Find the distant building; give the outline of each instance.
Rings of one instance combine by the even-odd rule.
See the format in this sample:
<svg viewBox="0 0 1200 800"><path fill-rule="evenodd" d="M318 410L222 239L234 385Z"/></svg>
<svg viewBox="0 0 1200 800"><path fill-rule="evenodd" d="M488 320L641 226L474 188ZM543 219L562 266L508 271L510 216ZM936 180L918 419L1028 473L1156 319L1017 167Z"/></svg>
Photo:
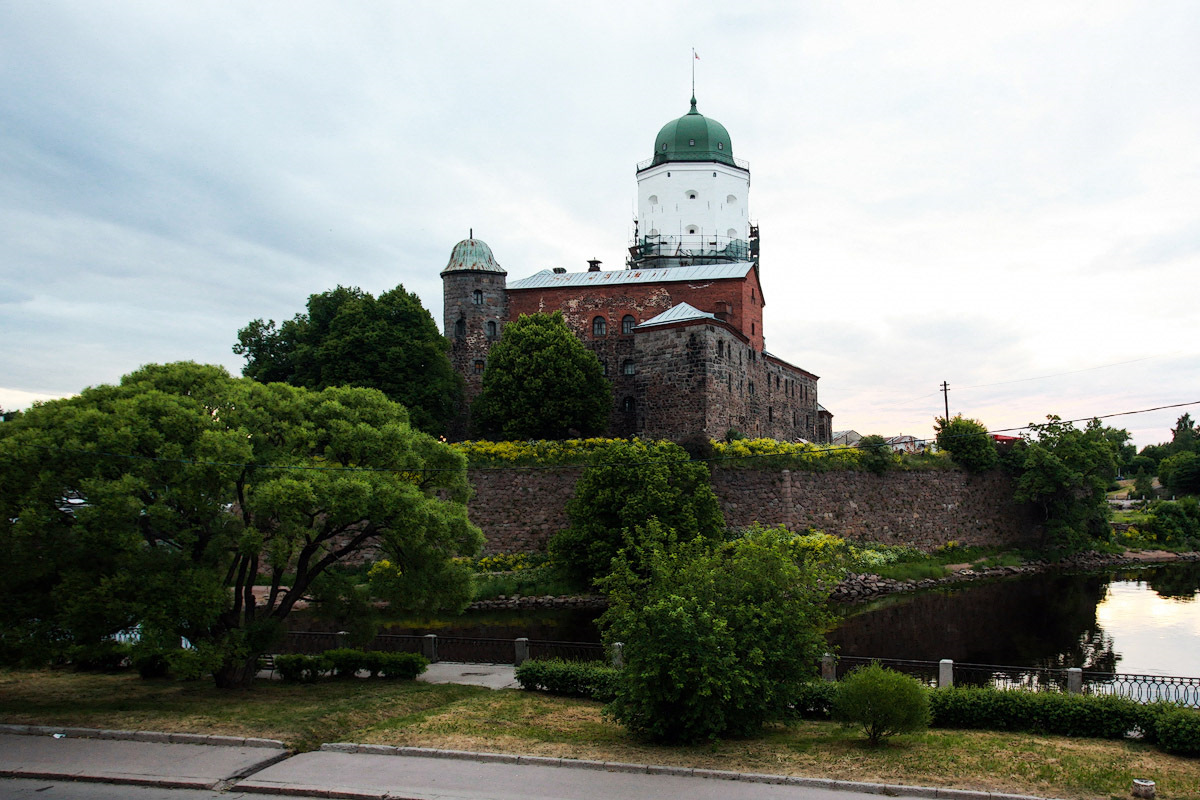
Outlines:
<svg viewBox="0 0 1200 800"><path fill-rule="evenodd" d="M580 340L596 354L612 384L614 401L609 422L610 435L684 439L698 434L721 439L731 428L749 436L828 443L832 437L832 414L817 402L817 376L766 351L762 318L765 296L760 280L758 228L748 218L749 166L733 156L730 137L723 125L698 113L694 97L688 113L664 125L656 138L652 157L637 166L638 215L625 269L605 271L593 260L586 271L544 270L511 283L486 244L472 236L456 245L443 271L445 335L453 342L452 361L466 382L468 401L478 394L489 351L507 322L522 315L559 310Z"/></svg>
<svg viewBox="0 0 1200 800"><path fill-rule="evenodd" d="M864 437L855 430L834 431L831 436L831 443L835 445L850 446L854 446Z"/></svg>

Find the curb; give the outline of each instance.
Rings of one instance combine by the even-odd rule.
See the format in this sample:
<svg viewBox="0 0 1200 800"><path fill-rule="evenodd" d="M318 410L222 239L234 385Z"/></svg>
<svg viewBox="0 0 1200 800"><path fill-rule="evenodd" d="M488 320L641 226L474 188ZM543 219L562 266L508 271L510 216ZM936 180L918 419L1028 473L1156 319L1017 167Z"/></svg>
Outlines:
<svg viewBox="0 0 1200 800"><path fill-rule="evenodd" d="M327 743L320 746L320 751L355 754L439 758L617 772L668 775L769 784L777 784L819 789L856 791L869 794L954 800L1055 800L1051 798L986 791L845 781L761 773L744 773L722 770L575 759L399 746L346 743ZM378 796L363 794L362 798Z"/></svg>
<svg viewBox="0 0 1200 800"><path fill-rule="evenodd" d="M204 734L174 733L147 731L129 731L85 728L61 726L45 726L10 724L0 724L0 734L17 735L51 735L61 737L117 740L160 743L260 748L286 750L286 746L282 741L255 737L240 737Z"/></svg>

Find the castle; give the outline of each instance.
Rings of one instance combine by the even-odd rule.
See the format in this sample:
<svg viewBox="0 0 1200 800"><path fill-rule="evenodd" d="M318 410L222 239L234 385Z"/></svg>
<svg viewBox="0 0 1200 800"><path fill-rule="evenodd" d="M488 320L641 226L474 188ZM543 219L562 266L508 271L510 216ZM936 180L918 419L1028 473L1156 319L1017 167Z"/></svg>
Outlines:
<svg viewBox="0 0 1200 800"><path fill-rule="evenodd" d="M561 310L569 327L599 359L614 391L608 435L682 440L699 435L722 439L731 428L748 436L827 443L832 439L832 415L818 403L817 376L766 351L762 319L765 298L760 280L758 227L748 217L749 165L734 157L730 137L724 125L699 113L694 96L687 114L664 125L655 140L653 157L637 165L638 213L625 270L603 270L592 260L587 271L545 270L511 283L486 244L472 236L456 245L442 274L444 294L444 333L452 343L452 362L464 379L468 403L477 395L489 350L499 338L505 323L524 314Z"/></svg>

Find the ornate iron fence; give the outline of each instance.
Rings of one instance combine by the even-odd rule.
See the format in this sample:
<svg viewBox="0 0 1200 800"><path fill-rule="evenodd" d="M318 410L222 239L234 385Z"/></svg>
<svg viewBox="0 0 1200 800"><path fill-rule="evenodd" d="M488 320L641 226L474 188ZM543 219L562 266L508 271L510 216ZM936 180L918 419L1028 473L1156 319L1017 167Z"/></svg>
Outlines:
<svg viewBox="0 0 1200 800"><path fill-rule="evenodd" d="M528 644L529 658L539 660L558 658L570 661L602 661L608 658L606 651L603 645L591 643L565 642L531 640Z"/></svg>

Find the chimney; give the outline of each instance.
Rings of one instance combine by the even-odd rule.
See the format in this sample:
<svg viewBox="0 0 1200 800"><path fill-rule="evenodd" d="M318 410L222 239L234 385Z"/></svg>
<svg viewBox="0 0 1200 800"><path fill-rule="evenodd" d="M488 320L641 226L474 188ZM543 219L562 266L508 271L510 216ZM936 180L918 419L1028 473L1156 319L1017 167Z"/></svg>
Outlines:
<svg viewBox="0 0 1200 800"><path fill-rule="evenodd" d="M601 261L593 258L587 262L589 266L588 272L600 272L600 267Z"/></svg>
<svg viewBox="0 0 1200 800"><path fill-rule="evenodd" d="M565 274L567 269L563 267L553 267L553 274Z"/></svg>

